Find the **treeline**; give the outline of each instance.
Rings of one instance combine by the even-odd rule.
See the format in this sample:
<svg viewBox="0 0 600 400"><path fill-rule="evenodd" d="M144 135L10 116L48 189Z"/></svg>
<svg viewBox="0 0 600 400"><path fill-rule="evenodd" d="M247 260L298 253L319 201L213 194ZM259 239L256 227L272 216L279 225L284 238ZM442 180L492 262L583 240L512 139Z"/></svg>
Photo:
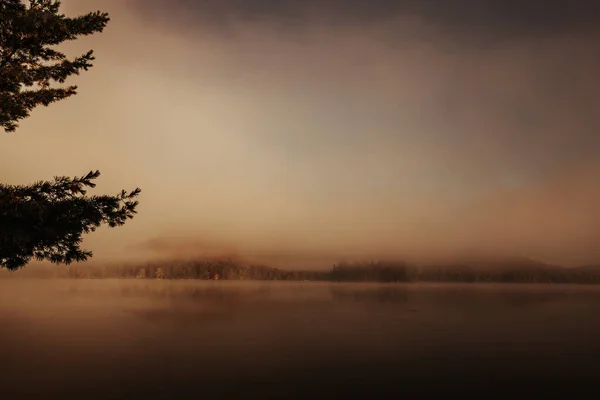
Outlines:
<svg viewBox="0 0 600 400"><path fill-rule="evenodd" d="M334 265L329 272L329 279L333 281L346 282L409 282L419 280L419 269L416 267L403 262L394 262L374 261L366 263L342 263Z"/></svg>
<svg viewBox="0 0 600 400"><path fill-rule="evenodd" d="M328 280L328 273L324 271L301 271L295 270L291 271L260 265L245 265L232 260L196 260L194 261L175 261L156 263L107 265L77 264L57 267L53 266L27 268L11 273L7 271L2 275L8 275L37 278L111 279L109 278L160 279L241 280Z"/></svg>
<svg viewBox="0 0 600 400"><path fill-rule="evenodd" d="M567 268L536 263L511 263L491 265L473 263L417 266L403 262L374 261L370 262L340 263L326 271L286 270L260 265L245 265L234 260L193 260L149 263L143 264L124 264L103 266L91 264L79 264L57 267L43 266L29 267L16 272L0 271L0 276L11 277L97 279L118 278L141 279L262 280L357 282L469 282L542 283L572 283L593 284L600 283L600 267Z"/></svg>

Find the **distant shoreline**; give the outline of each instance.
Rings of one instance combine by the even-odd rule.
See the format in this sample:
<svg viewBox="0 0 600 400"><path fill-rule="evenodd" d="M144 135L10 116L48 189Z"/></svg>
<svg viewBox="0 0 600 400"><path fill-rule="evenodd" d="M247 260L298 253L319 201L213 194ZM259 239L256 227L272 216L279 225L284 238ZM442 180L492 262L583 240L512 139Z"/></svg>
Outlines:
<svg viewBox="0 0 600 400"><path fill-rule="evenodd" d="M305 270L287 270L259 265L247 265L231 260L194 260L124 265L120 264L109 265L75 264L67 266L30 266L14 272L0 270L0 278L46 278L81 279L168 279L258 281L290 281L414 283L508 283L563 284L567 283L580 284L600 284L600 266L590 266L569 268L549 265L526 259L524 260L506 260L427 265L418 266L402 262L375 261L371 262L340 263L325 271Z"/></svg>

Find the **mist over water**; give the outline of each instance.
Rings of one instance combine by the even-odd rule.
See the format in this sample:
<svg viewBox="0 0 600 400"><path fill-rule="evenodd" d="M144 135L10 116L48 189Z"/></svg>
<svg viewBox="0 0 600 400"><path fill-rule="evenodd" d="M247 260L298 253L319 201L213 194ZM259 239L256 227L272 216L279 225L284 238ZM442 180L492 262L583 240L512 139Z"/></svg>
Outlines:
<svg viewBox="0 0 600 400"><path fill-rule="evenodd" d="M584 286L536 285L348 284L285 282L223 282L100 280L23 280L0 281L0 356L6 371L0 377L3 399L44 398L178 398L191 394L217 397L264 396L308 398L318 393L335 395L388 393L399 394L428 391L494 389L496 393L518 389L521 394L558 385L571 391L582 389L596 373L592 362L600 355L600 323L596 317L600 302L600 288Z"/></svg>

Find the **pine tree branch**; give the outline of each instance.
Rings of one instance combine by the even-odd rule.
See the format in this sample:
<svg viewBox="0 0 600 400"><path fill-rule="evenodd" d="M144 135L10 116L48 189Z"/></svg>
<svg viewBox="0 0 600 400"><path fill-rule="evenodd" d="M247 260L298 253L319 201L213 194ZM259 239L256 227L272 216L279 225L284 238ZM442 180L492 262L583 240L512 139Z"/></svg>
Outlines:
<svg viewBox="0 0 600 400"><path fill-rule="evenodd" d="M83 261L92 256L92 252L81 248L82 236L105 224L111 227L121 226L134 217L138 203L135 198L141 193L140 188L130 192L123 191L116 195L87 195L87 188L95 187L94 180L100 176L100 171L92 171L85 176L73 178L56 176L53 181L42 181L26 186L0 184L0 268L17 269L23 267L32 259L68 264L72 262ZM91 67L94 59L92 51L73 59L49 47L83 36L101 32L109 20L107 13L95 12L74 18L68 18L59 13L60 1L46 0L30 0L29 8L20 0L0 0L0 125L8 132L15 131L20 120L27 118L32 110L40 105L47 105L76 94L76 86L57 88L50 87L50 82L64 83L69 77Z"/></svg>

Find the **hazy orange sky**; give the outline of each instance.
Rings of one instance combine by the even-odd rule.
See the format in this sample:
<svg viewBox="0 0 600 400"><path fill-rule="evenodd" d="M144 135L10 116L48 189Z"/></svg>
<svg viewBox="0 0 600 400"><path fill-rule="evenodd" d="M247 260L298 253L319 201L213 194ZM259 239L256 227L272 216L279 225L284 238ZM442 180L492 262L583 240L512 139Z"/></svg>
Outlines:
<svg viewBox="0 0 600 400"><path fill-rule="evenodd" d="M340 257L385 256L419 257L469 251L522 255L567 265L600 261L600 43L598 9L592 2L540 1L497 3L465 0L409 1L271 1L63 0L63 10L68 16L101 9L112 16L106 32L64 46L73 55L93 48L97 58L93 69L71 80L79 86L79 95L33 112L14 134L3 134L0 150L0 180L17 184L100 169L97 193L142 187L138 216L121 229L101 229L84 240L96 260L230 253L290 267L325 265Z"/></svg>

